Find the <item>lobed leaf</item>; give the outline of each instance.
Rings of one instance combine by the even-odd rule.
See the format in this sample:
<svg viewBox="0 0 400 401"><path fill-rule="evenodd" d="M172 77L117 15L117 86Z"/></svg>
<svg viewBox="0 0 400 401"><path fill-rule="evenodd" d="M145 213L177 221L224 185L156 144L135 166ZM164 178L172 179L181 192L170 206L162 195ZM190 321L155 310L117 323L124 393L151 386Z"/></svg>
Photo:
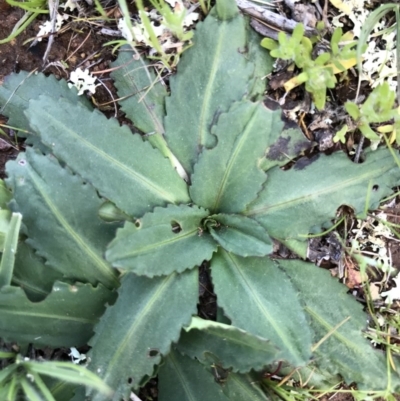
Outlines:
<svg viewBox="0 0 400 401"><path fill-rule="evenodd" d="M296 260L278 260L279 266L289 277L292 283L298 292L300 298L305 305L304 309L307 314L314 333L313 343L318 343L323 340L315 352L314 360L322 369L328 371L331 375L340 374L348 384L355 382L360 390L383 390L387 388L393 392L400 389L400 382L399 375L394 371L390 379L388 375L386 357L383 352L373 349L370 343L362 334L366 327L368 317L362 310L362 306L347 292L348 288L342 285L326 271L317 268L312 264ZM309 286L311 280L313 285Z"/></svg>
<svg viewBox="0 0 400 401"><path fill-rule="evenodd" d="M37 251L40 256L44 257L49 265L65 277L83 282L102 283L108 288L113 288L119 285L117 274L103 258L104 247L114 237L116 226L103 222L98 216L98 210L102 202L93 187L83 183L80 177L74 176L49 156L44 156L28 148L25 154L21 153L16 161L8 162L6 168L9 177L6 182L12 189L15 202L12 206L14 210L21 212L23 216L23 222L27 228L29 236L28 243Z"/></svg>
<svg viewBox="0 0 400 401"><path fill-rule="evenodd" d="M166 105L167 115L165 119L166 138L171 149L183 166L187 173L192 173L194 164L203 148L216 146L216 138L210 134L210 129L217 121L219 114L227 111L233 102L241 100L249 90L249 81L254 71L253 63L248 59L246 22L243 16L239 15L228 21L219 20L214 9L205 20L196 25L196 32L193 38L194 45L183 54L178 66L178 73L170 79L171 96L166 99Z"/></svg>
<svg viewBox="0 0 400 401"><path fill-rule="evenodd" d="M311 355L311 346L312 336L306 320L305 314L299 301L297 293L285 274L279 270L273 261L268 258L243 258L219 249L211 261L212 277L215 291L218 297L218 303L223 309L225 313L231 320L233 326L240 328L254 335L269 340L281 350L278 359L284 359L296 366L300 366L307 363Z"/></svg>
<svg viewBox="0 0 400 401"><path fill-rule="evenodd" d="M227 380L224 383L223 387L223 391L230 401L241 401L245 400L258 401L269 401L270 399L264 392L261 388L256 377L252 374L248 374L230 373Z"/></svg>
<svg viewBox="0 0 400 401"><path fill-rule="evenodd" d="M208 361L209 354L214 355L217 359L222 368L227 369L231 368L235 372L247 372L252 369L259 370L279 358L279 350L268 341L259 337L254 336L233 326L208 320L204 320L198 317L193 317L190 325L183 329L177 348L180 352L192 358L195 358L205 365Z"/></svg>
<svg viewBox="0 0 400 401"><path fill-rule="evenodd" d="M95 330L96 334L90 342L91 347L89 368L103 379L105 383L115 390L115 400L125 397L130 393L131 387L136 388L140 387L143 378L152 374L154 366L161 362L161 355L166 355L169 351L172 342L177 342L182 327L190 322L191 316L196 313L198 285L198 270L190 270L179 275L174 273L170 276L150 279L129 273L123 278L116 304L108 308ZM107 400L104 396L89 391L90 400L96 401Z"/></svg>
<svg viewBox="0 0 400 401"><path fill-rule="evenodd" d="M19 74L14 73L7 76L0 88L0 114L9 118L7 124L15 128L31 131L30 121L22 111L27 109L30 99L36 99L41 95L50 96L53 100L57 100L62 97L74 104L78 102L89 110L93 109L90 103L84 96L77 96L77 92L75 88L70 89L66 80L57 80L54 75L46 76L42 73L29 73L22 70Z"/></svg>
<svg viewBox="0 0 400 401"><path fill-rule="evenodd" d="M167 91L160 78L156 76L149 62L127 44L120 49L117 60L110 65L115 69L111 74L119 96L122 100L118 100L122 110L133 123L135 127L144 133L148 134L153 133L164 133L163 121L165 112L164 105Z"/></svg>
<svg viewBox="0 0 400 401"><path fill-rule="evenodd" d="M357 215L361 215L368 210L377 208L380 199L392 193L392 188L400 182L400 173L397 165L387 148L368 153L365 161L360 164L352 163L344 153L335 153L329 156L322 154L317 159L305 160L300 161L288 171L284 171L276 167L268 171L268 183L253 203L249 205L245 215L255 219L266 228L271 236L291 247L290 241L306 241L308 233L318 231L323 224L328 223L335 217L336 210L343 204L352 207Z"/></svg>
<svg viewBox="0 0 400 401"><path fill-rule="evenodd" d="M43 301L51 291L55 281L62 279L62 273L45 264L44 260L37 256L32 248L25 242L20 242L18 246L12 280L12 283L21 287L24 291L30 301L35 302Z"/></svg>
<svg viewBox="0 0 400 401"><path fill-rule="evenodd" d="M146 214L140 221L140 228L132 223L126 223L124 228L119 230L116 237L110 244L106 253L106 258L114 267L126 269L140 275L151 277L155 275L167 275L173 272L181 272L199 265L205 260L210 260L217 248L217 244L208 233L201 234L202 220L207 217L208 211L201 208L182 205L178 206L171 205L166 208L156 208L154 212Z"/></svg>
<svg viewBox="0 0 400 401"><path fill-rule="evenodd" d="M226 401L229 399L223 394L222 387L216 383L211 373L207 371L203 365L196 361L182 355L178 352L172 350L166 358L164 363L161 367L159 373L159 401L166 401L174 400L185 401L201 401L205 400L220 401Z"/></svg>
<svg viewBox="0 0 400 401"><path fill-rule="evenodd" d="M266 179L266 174L260 169L259 164L267 147L273 144L282 128L281 111L272 111L268 109L261 103L253 103L245 101L233 105L228 112L220 116L218 123L213 132L218 139L218 143L213 149L204 149L195 165L190 190L191 197L195 203L210 210L211 212L236 213L243 211L246 207L257 195Z"/></svg>
<svg viewBox="0 0 400 401"><path fill-rule="evenodd" d="M93 327L103 313L106 302L113 302L115 295L101 285L95 288L88 284L78 284L71 285L60 282L56 282L51 293L41 302L30 302L21 288L8 286L0 289L0 331L4 341L13 341L23 344L33 344L46 347L77 347L85 345L92 335Z"/></svg>
<svg viewBox="0 0 400 401"><path fill-rule="evenodd" d="M219 214L208 217L215 223L209 225L209 230L211 235L217 243L223 247L227 251L243 257L252 256L256 256L261 257L270 254L273 250L272 241L267 232L260 224L253 220L244 216L238 215Z"/></svg>
<svg viewBox="0 0 400 401"><path fill-rule="evenodd" d="M80 105L67 102L62 99L56 104L50 97L40 97L39 101L31 101L27 113L32 125L40 135L42 141L51 148L52 152L96 187L102 195L110 200L126 213L133 216L140 216L157 206L173 203L185 203L189 201L187 185L179 176L167 160L148 143L144 142L139 135L132 135L128 127L119 125L117 120L107 119L103 114L96 110L92 112Z"/></svg>

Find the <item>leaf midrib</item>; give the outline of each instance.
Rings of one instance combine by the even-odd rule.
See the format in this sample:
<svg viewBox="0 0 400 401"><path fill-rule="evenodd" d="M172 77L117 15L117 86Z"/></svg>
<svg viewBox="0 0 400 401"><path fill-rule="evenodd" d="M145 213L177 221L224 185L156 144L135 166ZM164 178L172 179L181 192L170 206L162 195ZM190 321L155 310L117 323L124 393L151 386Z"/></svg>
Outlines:
<svg viewBox="0 0 400 401"><path fill-rule="evenodd" d="M198 227L192 230L185 233L181 235L177 235L175 234L173 238L168 239L142 247L127 253L123 254L118 257L118 260L139 256L148 253L153 250L159 248L169 245L173 244L174 242L178 242L186 238L198 233ZM171 226L165 225L169 228ZM126 237L125 240L130 237Z"/></svg>
<svg viewBox="0 0 400 401"><path fill-rule="evenodd" d="M0 315L8 314L13 316L15 315L29 317L42 318L56 320L62 320L81 323L94 325L97 321L97 319L92 320L87 318L82 318L71 316L64 316L59 314L55 315L46 313L30 312L24 311L20 311L13 309L12 310L8 309L2 309L0 306Z"/></svg>
<svg viewBox="0 0 400 401"><path fill-rule="evenodd" d="M44 111L45 115L52 122L55 127L53 132L61 132L66 131L74 138L84 146L104 160L107 163L115 166L119 169L139 185L146 188L160 198L170 203L176 203L177 201L175 197L150 181L145 177L109 155L101 149L97 147L74 131L68 128L57 119L51 115ZM51 147L50 143L46 144Z"/></svg>
<svg viewBox="0 0 400 401"><path fill-rule="evenodd" d="M221 33L219 34L218 41L215 47L215 51L211 69L210 70L209 78L204 92L203 101L200 114L198 132L198 150L200 151L205 144L205 138L208 134L208 130L206 126L205 115L209 108L210 99L214 88L214 84L218 70L218 66L221 60L219 56L223 40L227 26L227 23L221 23L219 28Z"/></svg>
<svg viewBox="0 0 400 401"><path fill-rule="evenodd" d="M170 280L177 275L174 273L164 278L162 283L158 285L156 289L150 297L148 301L142 309L137 315L134 319L133 323L130 328L120 342L115 351L113 356L108 364L103 380L106 384L108 378L113 372L109 369L118 365L118 361L123 353L128 344L132 344L131 339L142 323L149 311L160 297L162 293L167 291L166 288L168 288ZM159 353L164 353L162 349Z"/></svg>
<svg viewBox="0 0 400 401"><path fill-rule="evenodd" d="M47 195L45 191L40 184L39 180L35 176L35 174L32 169L29 169L29 174L32 181L56 219L82 251L93 261L94 266L96 266L103 277L107 278L108 285L118 286L119 282L109 265L89 246L85 242L77 232L73 228L59 211L58 209ZM97 278L95 281L102 281ZM93 277L89 278L92 282ZM63 273L67 275L67 272Z"/></svg>
<svg viewBox="0 0 400 401"><path fill-rule="evenodd" d="M236 146L231 153L231 157L230 157L219 187L218 193L211 211L216 211L219 206L223 194L228 181L229 176L231 175L234 164L249 135L252 131L252 128L255 122L255 116L258 109L254 108L251 116L246 126L245 130L242 134ZM237 142L235 140L234 144Z"/></svg>
<svg viewBox="0 0 400 401"><path fill-rule="evenodd" d="M239 275L242 279L248 290L251 294L253 296L251 297L255 302L258 308L269 323L275 332L282 341L288 351L294 356L298 359L299 357L298 349L294 349L294 342L283 332L264 306L257 293L258 292L253 290L242 270L240 268L236 261L230 253L223 252L225 258L229 258L231 262L235 267ZM300 354L300 360L302 359Z"/></svg>
<svg viewBox="0 0 400 401"><path fill-rule="evenodd" d="M269 213L273 213L277 211L292 208L299 204L301 205L310 201L310 199L315 198L321 196L326 196L331 193L335 193L339 191L344 188L351 186L356 185L357 181L361 182L368 179L372 180L381 175L392 167L384 167L371 177L371 176L368 172L362 175L358 175L347 180L341 182L334 186L330 186L326 189L323 189L317 192L314 192L306 196L300 197L276 204L272 205L268 205L264 207L255 208L248 211L241 213L246 216L250 216L261 215ZM268 187L268 180L267 182L267 189Z"/></svg>

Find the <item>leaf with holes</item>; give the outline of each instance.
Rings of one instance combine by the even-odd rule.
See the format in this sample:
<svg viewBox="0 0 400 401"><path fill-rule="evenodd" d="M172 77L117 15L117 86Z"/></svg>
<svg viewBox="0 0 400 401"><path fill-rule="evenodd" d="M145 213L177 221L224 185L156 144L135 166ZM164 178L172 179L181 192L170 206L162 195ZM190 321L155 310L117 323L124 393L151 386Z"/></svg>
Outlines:
<svg viewBox="0 0 400 401"><path fill-rule="evenodd" d="M164 209L156 208L154 212L144 215L140 222L140 227L127 223L124 228L119 231L114 241L110 244L106 255L108 260L115 266L143 275L151 277L155 275L165 275L174 272L181 272L199 265L205 260L209 260L218 246L208 233L201 234L202 220L207 217L208 213L204 208L172 205ZM186 249L190 249L190 257L184 258Z"/></svg>
<svg viewBox="0 0 400 401"><path fill-rule="evenodd" d="M247 372L252 369L259 370L278 359L280 355L280 351L268 341L259 337L253 336L233 326L193 317L190 325L183 330L177 347L180 352L205 364L208 362L210 355L214 355L219 365L225 369L232 368L233 371Z"/></svg>
<svg viewBox="0 0 400 401"><path fill-rule="evenodd" d="M168 354L172 343L178 340L181 327L189 323L192 315L196 312L198 280L197 270L190 270L179 275L175 273L171 275L153 279L127 274L122 281L117 303L108 309L96 327L96 334L90 342L92 349L89 355L91 359L89 368L96 373L112 388L116 391L115 397L126 397L130 392L130 387L139 388L144 377L152 374L154 366L161 362L161 356ZM102 394L89 393L94 401L106 400ZM174 296L169 296L172 292Z"/></svg>

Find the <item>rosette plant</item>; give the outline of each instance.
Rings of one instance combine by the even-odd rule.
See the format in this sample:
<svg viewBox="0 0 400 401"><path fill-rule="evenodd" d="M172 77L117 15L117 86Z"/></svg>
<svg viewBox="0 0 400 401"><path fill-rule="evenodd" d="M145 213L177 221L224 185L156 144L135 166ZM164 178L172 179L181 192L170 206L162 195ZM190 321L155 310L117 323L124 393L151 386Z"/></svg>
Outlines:
<svg viewBox="0 0 400 401"><path fill-rule="evenodd" d="M399 184L400 171L387 148L368 153L363 164L353 164L343 152L308 159L300 155L312 145L299 130L284 121L280 109L272 110L263 103L264 79L272 67L268 52L259 46L260 40L231 0L219 0L205 20L197 25L192 47L183 54L176 73L169 81L170 94L144 57L126 46L120 51L113 74L123 112L132 120L133 128L108 118L67 88L66 82L41 75L15 74L8 77L0 90L2 113L9 117L9 124L29 131L27 150L7 166L11 210L22 215L22 228L15 261L11 255L0 296L0 329L4 340L50 347L90 345L88 367L114 391L113 400L125 400L158 373L159 400L268 400L257 373L280 362L317 386L337 380L356 384L363 390L395 391L399 385L398 373L392 372L384 353L372 348L362 334L368 318L360 306L330 274L305 261L308 233L316 233L333 224L338 207L345 204L361 217ZM197 317L199 285L198 267L209 266L219 311L216 322ZM300 256L297 260L272 259L273 241L280 242ZM78 388L73 400L108 400L108 394Z"/></svg>

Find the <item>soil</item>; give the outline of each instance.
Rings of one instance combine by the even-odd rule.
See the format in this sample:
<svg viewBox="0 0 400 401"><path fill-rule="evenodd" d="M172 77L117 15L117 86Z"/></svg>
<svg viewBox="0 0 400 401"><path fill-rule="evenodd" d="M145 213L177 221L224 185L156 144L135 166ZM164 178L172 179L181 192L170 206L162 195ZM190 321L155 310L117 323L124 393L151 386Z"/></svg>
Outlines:
<svg viewBox="0 0 400 401"><path fill-rule="evenodd" d="M116 91L109 76L109 64L114 58L111 47L103 44L113 39L100 33L100 27L83 22L73 22L68 24L68 28L56 35L48 57L48 61L43 65L43 57L46 51L47 43L46 39L34 45L31 44L39 30L39 26L47 17L38 17L25 31L6 44L0 44L0 85L8 74L22 70L31 71L40 71L46 74L53 74L58 78L68 79L70 72L78 67L89 68L96 75L102 84L96 89L96 93L90 100L108 115L114 115L122 121L124 117L113 104L113 100L117 98ZM4 135L0 135L0 178L4 178L5 165L8 160L16 158L18 152L24 148L23 140L16 138L16 132L11 129L3 128ZM201 270L201 284L200 293L202 301L199 307L199 314L206 318L215 319L216 310L215 305L215 297L207 271L207 266L203 266ZM316 113L312 118L307 114L301 123L307 137L316 141L320 146L319 151L324 151L323 140L333 137L321 123L327 116L322 113ZM0 0L0 40L7 37L24 13L21 9L10 7L4 0ZM301 103L306 105L311 103L309 95L301 89L297 89L290 94L284 107L288 113ZM271 80L268 95L275 100L279 100L283 96L282 83L288 79L288 72L284 71L281 75L277 74ZM355 88L353 76L350 81L340 84L336 89L336 98L338 103L333 107L341 107L348 98L349 92ZM141 393L142 400L157 398L156 383L154 379ZM390 242L390 248L392 252L394 266L400 269L400 249L397 242ZM351 395L338 393L333 395L324 397L323 400L348 401L352 399ZM399 209L393 210L393 222L400 223ZM0 124L6 124L6 119L0 115ZM325 113L330 113L333 105L328 105ZM64 350L63 359L68 351ZM113 12L112 6L108 9Z"/></svg>

